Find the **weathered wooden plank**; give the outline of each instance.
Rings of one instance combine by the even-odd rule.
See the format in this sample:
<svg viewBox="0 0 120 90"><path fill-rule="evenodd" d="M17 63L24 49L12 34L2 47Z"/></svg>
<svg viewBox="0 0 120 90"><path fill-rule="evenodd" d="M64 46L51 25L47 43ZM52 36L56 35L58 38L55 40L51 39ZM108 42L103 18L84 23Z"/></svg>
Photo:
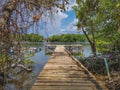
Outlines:
<svg viewBox="0 0 120 90"><path fill-rule="evenodd" d="M84 75L86 73L82 72L73 71L72 73L72 71L66 72L54 72L56 71L47 72L43 71L45 72L41 72L40 75L46 75L44 74L51 75L49 74L61 75L68 75L68 72L71 76L71 74Z"/></svg>
<svg viewBox="0 0 120 90"><path fill-rule="evenodd" d="M39 76L37 80L61 80L59 81L64 80L77 80L75 79L87 81L88 79L90 81L91 78L89 77L90 78L85 77L83 78L84 77L77 78L73 77L75 78L71 77L73 78L69 77L65 78L67 77L61 77L63 78L59 77L55 78L56 77L41 77Z"/></svg>
<svg viewBox="0 0 120 90"><path fill-rule="evenodd" d="M52 69L50 70L57 69L61 69L74 70L79 70L79 67L66 67L68 66L62 67L63 66L55 67L57 66L53 67L55 66L48 67L50 66L45 66L45 69Z"/></svg>
<svg viewBox="0 0 120 90"><path fill-rule="evenodd" d="M62 64L58 65L53 65L55 64L51 65L47 64L45 67L45 68L50 67L48 68L56 67L54 68L60 67L73 68L80 68L78 66L72 65L60 65Z"/></svg>
<svg viewBox="0 0 120 90"><path fill-rule="evenodd" d="M90 86L92 87L86 87L72 86L46 86L48 87L44 86L35 86L31 89L34 90L96 90L95 87Z"/></svg>
<svg viewBox="0 0 120 90"><path fill-rule="evenodd" d="M91 81L83 79L73 79L69 80L65 79L67 80L63 79L59 79L61 80L57 79L56 80L52 79L48 80L50 79L47 80L43 79L44 80L39 79L41 80L37 79L36 82L36 83L40 82L41 83L93 83Z"/></svg>
<svg viewBox="0 0 120 90"><path fill-rule="evenodd" d="M65 70L61 69L63 70L59 69L61 70L57 69L59 70L54 69L49 71L49 69L45 69L44 67L44 70L39 74L44 73L48 73L46 72L50 73L48 72L55 73L82 73L80 72L84 73L84 70L83 69L77 70Z"/></svg>
<svg viewBox="0 0 120 90"><path fill-rule="evenodd" d="M47 69L43 68L45 69L40 73L45 72L58 72L63 73L76 72L86 72L82 69L76 70L70 70L66 69L68 70L64 69Z"/></svg>
<svg viewBox="0 0 120 90"><path fill-rule="evenodd" d="M37 82L33 85L36 86L74 86L87 87L96 86L92 83L54 83L56 82L48 83L50 82L45 83L39 82Z"/></svg>
<svg viewBox="0 0 120 90"><path fill-rule="evenodd" d="M48 67L54 66L58 67L61 66L74 67L79 67L75 64L70 65L68 64L50 64L48 62L46 66L50 66Z"/></svg>
<svg viewBox="0 0 120 90"><path fill-rule="evenodd" d="M79 77L84 78L88 78L88 76L86 75L82 76L74 75L49 75L51 76L45 75L46 76L42 75L39 77L47 77L60 78L81 78Z"/></svg>

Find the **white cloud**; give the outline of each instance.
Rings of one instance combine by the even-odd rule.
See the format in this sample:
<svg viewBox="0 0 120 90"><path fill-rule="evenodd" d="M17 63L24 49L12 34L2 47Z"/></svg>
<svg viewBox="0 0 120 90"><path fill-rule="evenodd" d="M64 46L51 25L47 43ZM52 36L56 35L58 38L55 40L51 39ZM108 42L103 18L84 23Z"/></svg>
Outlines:
<svg viewBox="0 0 120 90"><path fill-rule="evenodd" d="M60 11L60 9L58 9L58 13L57 14L54 10L50 16L49 12L44 13L41 19L40 23L43 24L43 23L46 24L43 29L46 30L47 34L48 32L48 35L56 34L60 34L60 31L62 20L68 17L68 15Z"/></svg>
<svg viewBox="0 0 120 90"><path fill-rule="evenodd" d="M72 29L77 30L76 24L78 21L79 20L75 18L73 21L73 22L70 23L66 28L66 30L74 30Z"/></svg>
<svg viewBox="0 0 120 90"><path fill-rule="evenodd" d="M58 13L54 13L53 17L51 18L53 19L52 24L53 22L53 27L57 29L60 28L63 18L64 19L68 17L68 15L64 13L59 10Z"/></svg>
<svg viewBox="0 0 120 90"><path fill-rule="evenodd" d="M77 20L76 19L68 25L65 29L61 29L61 24L63 19L67 18L69 16L65 13L60 11L62 10L58 9L57 8L58 12L59 13L56 13L56 9L55 8L50 16L50 13L48 12L44 13L40 22L40 24L44 24L42 25L47 24L43 27L45 28L41 28L44 29L40 31L43 33L44 31L46 33L47 32L49 36L55 34L69 33L69 32L73 33L76 32L76 28L77 29L75 25L74 25ZM69 5L66 6L66 9L68 6L68 9L65 10L69 11L73 9L72 8L75 4L76 6L76 0L69 0Z"/></svg>
<svg viewBox="0 0 120 90"><path fill-rule="evenodd" d="M73 22L70 23L65 29L61 29L61 33L79 33L79 31L77 29L76 23L79 21L75 18L73 21Z"/></svg>

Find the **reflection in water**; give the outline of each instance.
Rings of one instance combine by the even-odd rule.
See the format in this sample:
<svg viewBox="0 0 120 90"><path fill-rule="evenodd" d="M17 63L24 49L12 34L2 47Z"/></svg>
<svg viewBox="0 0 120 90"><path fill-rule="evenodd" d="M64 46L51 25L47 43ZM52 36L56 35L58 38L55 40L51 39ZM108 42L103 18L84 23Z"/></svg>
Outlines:
<svg viewBox="0 0 120 90"><path fill-rule="evenodd" d="M35 62L34 66L33 64L32 67L33 71L30 73L27 72L23 70L16 68L10 71L12 71L9 76L10 76L10 79L8 83L5 87L4 90L30 90L30 89L34 82L37 78L37 77L45 64L49 58L48 54L47 56L46 54L45 56L44 49L45 48L41 47L42 48L40 52L36 53L33 57L29 58Z"/></svg>
<svg viewBox="0 0 120 90"><path fill-rule="evenodd" d="M33 84L35 80L36 80L38 75L39 75L40 71L41 71L48 60L50 56L46 55L45 56L44 48L42 48L41 52L40 52L36 54L35 55L35 56L31 58L35 63L33 66L33 71L32 75L36 76L35 77L32 83Z"/></svg>
<svg viewBox="0 0 120 90"><path fill-rule="evenodd" d="M25 83L24 84L25 80L29 80L29 73L28 73L22 68L20 68L16 67L18 68L10 68L8 72L9 73L7 77L8 77L7 80L7 82L5 83L7 83L4 88L4 90L20 90L22 87L23 89L23 87Z"/></svg>
<svg viewBox="0 0 120 90"><path fill-rule="evenodd" d="M30 59L34 61L36 63L33 65L32 66L33 71L30 73L25 72L27 71L22 70L22 71L16 68L16 69L11 70L12 72L10 75L10 77L13 77L9 79L11 80L10 81L5 87L4 90L30 90L30 89L32 86L34 82L37 78L39 74L42 70L44 66L49 59L50 57L49 55L45 55L44 46L39 46L41 47L41 51L37 53L32 57ZM83 52L86 57L90 55L91 51L90 46L88 45L84 45L84 50Z"/></svg>
<svg viewBox="0 0 120 90"><path fill-rule="evenodd" d="M5 86L5 90L26 90L30 88L30 86L29 85L32 79L30 77L30 73L24 72L18 74L14 73L15 74L17 74L13 76L15 77L12 77L12 81L11 79L8 84ZM23 87L26 86L28 87Z"/></svg>
<svg viewBox="0 0 120 90"><path fill-rule="evenodd" d="M86 57L90 56L92 52L91 49L91 48L89 44L83 44L84 48L84 49L83 53L85 57Z"/></svg>

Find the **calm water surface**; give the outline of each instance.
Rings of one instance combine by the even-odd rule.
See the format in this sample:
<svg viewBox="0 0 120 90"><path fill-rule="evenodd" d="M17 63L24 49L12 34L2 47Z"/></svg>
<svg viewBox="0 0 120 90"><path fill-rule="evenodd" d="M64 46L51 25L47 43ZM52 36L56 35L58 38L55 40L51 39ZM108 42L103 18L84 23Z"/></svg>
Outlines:
<svg viewBox="0 0 120 90"><path fill-rule="evenodd" d="M22 78L18 81L21 83L17 84L19 82L13 83L9 83L5 88L5 90L30 90L30 89L34 82L37 78L39 74L42 70L45 64L46 64L50 57L49 55L45 55L44 48L44 46L42 45L39 46L39 45L36 47L41 47L42 50L34 55L35 56L31 57L31 61L32 59L35 63L36 64L32 65L33 71L31 73L27 73L23 74L23 78ZM86 57L90 55L91 51L90 46L88 44L84 44L84 49L83 53L85 57L86 55Z"/></svg>

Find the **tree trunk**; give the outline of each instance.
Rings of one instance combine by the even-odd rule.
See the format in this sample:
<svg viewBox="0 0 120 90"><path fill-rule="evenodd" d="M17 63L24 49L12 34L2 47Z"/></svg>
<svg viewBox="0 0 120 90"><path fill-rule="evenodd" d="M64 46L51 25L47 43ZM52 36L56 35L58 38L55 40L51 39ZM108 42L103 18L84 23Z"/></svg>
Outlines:
<svg viewBox="0 0 120 90"><path fill-rule="evenodd" d="M91 27L92 39L93 43L92 41L92 51L94 56L96 57L96 48L95 35L95 31L93 27L93 21L91 19Z"/></svg>
<svg viewBox="0 0 120 90"><path fill-rule="evenodd" d="M96 48L94 42L91 46L92 52L94 57L98 56L97 55L96 52Z"/></svg>
<svg viewBox="0 0 120 90"><path fill-rule="evenodd" d="M87 39L89 43L94 57L96 57L96 51L95 40L94 41L90 39L87 33L85 31L83 27L82 30Z"/></svg>

